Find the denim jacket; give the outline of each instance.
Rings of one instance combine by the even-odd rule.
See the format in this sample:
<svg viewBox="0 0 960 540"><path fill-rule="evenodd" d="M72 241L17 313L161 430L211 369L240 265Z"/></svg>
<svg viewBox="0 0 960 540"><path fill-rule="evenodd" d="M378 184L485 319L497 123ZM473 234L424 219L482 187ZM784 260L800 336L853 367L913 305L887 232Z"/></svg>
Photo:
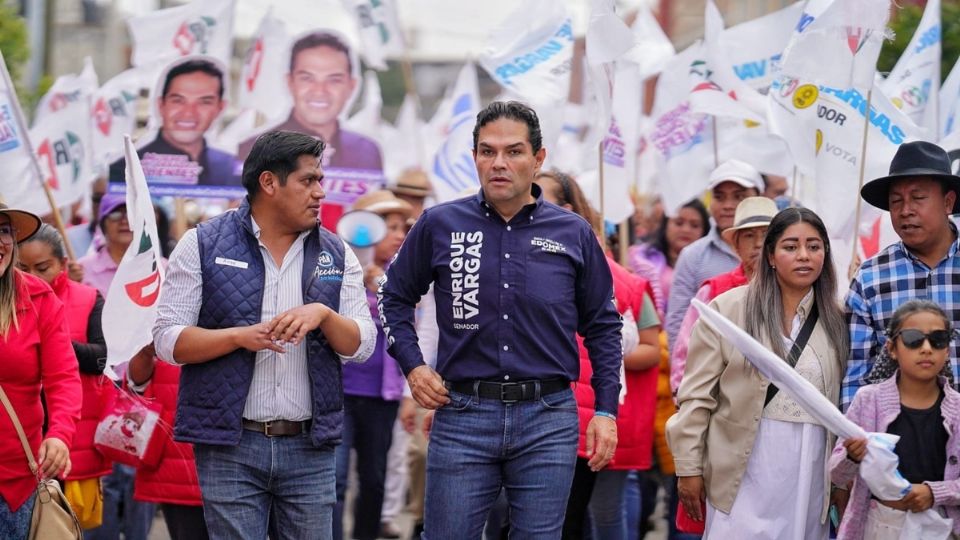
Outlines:
<svg viewBox="0 0 960 540"><path fill-rule="evenodd" d="M958 436L960 424L960 396L942 376L939 383L944 389L945 395L941 405L941 412L948 435L946 463L943 482L925 482L931 489L934 499L934 506L944 506L947 518L953 520L953 534L960 534L960 440ZM829 462L829 466L832 482L839 486L846 486L853 482L851 493L838 534L838 539L860 540L864 538L864 528L871 494L865 483L860 481L858 464L848 459L842 441L837 442ZM880 383L862 387L856 394L845 416L868 432L886 432L890 424L899 416L902 408L895 375Z"/></svg>

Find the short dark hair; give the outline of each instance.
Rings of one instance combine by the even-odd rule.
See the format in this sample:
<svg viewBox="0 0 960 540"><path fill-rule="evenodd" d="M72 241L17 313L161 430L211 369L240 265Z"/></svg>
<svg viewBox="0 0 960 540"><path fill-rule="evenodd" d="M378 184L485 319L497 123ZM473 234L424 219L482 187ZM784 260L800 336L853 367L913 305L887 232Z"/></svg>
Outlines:
<svg viewBox="0 0 960 540"><path fill-rule="evenodd" d="M274 130L264 133L257 138L243 164L242 177L242 184L246 189L249 197L252 201L259 191L259 177L264 171L269 171L278 176L281 185L285 185L287 176L298 168L298 161L301 156L307 155L319 158L326 146L321 140L305 134L289 131Z"/></svg>
<svg viewBox="0 0 960 540"><path fill-rule="evenodd" d="M320 31L311 33L301 38L295 42L291 50L289 71L292 73L297 55L304 50L320 47L327 47L343 53L347 59L347 64L348 72L352 73L352 61L349 47L344 43L342 39L332 33Z"/></svg>
<svg viewBox="0 0 960 540"><path fill-rule="evenodd" d="M216 78L219 84L218 95L219 100L223 98L224 88L222 71L213 63L207 60L195 59L181 63L170 69L166 76L163 87L161 97L165 98L174 79L178 76L196 72L201 72Z"/></svg>
<svg viewBox="0 0 960 540"><path fill-rule="evenodd" d="M473 150L477 150L480 129L487 124L502 118L507 118L525 123L528 128L528 139L535 154L542 148L542 135L537 114L531 107L516 101L494 101L478 113L475 127L473 133Z"/></svg>

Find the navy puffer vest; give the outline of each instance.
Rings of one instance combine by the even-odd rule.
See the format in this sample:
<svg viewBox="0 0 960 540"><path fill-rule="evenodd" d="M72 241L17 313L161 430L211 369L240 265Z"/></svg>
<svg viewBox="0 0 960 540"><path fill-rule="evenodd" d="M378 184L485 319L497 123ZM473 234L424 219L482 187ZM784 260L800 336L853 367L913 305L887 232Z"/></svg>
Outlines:
<svg viewBox="0 0 960 540"><path fill-rule="evenodd" d="M198 326L208 330L252 325L260 322L265 275L264 262L251 224L249 200L244 200L240 207L199 225L197 231L203 284ZM177 441L222 445L238 445L242 434L242 415L254 370L255 352L240 349L208 362L182 366L175 431ZM337 445L341 437L342 415L341 361L320 330L314 330L305 338L312 397L312 442L316 447ZM337 236L318 226L305 238L302 277L304 303L320 302L338 312L344 266L344 245Z"/></svg>

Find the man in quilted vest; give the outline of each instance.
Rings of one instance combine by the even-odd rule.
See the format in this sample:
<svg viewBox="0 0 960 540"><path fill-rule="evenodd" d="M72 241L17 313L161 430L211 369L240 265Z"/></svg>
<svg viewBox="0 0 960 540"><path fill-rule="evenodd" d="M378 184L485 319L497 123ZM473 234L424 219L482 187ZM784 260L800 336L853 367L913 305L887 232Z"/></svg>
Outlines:
<svg viewBox="0 0 960 540"><path fill-rule="evenodd" d="M376 344L376 329L370 317L359 260L343 241L317 224L324 191L320 158L325 144L307 135L274 130L260 136L243 165L243 184L249 193L238 209L221 215L186 233L172 254L162 291L154 334L157 356L182 365L174 439L193 443L209 536L219 538L330 538L335 497L334 448L340 441L342 420L341 361L365 361Z"/></svg>

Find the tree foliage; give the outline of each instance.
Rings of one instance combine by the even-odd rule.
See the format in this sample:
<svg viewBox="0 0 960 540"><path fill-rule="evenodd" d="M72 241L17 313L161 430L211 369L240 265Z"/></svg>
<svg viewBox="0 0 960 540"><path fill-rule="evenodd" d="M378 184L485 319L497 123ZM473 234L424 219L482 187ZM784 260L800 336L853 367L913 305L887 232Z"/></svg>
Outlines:
<svg viewBox="0 0 960 540"><path fill-rule="evenodd" d="M0 51L3 55L8 70L14 82L19 83L21 70L29 58L29 53L26 24L24 19L19 16L8 3L0 1Z"/></svg>
<svg viewBox="0 0 960 540"><path fill-rule="evenodd" d="M889 25L894 33L894 39L885 43L881 51L878 63L878 70L885 74L891 71L914 35L923 14L923 7L913 4L897 7ZM942 26L941 34L942 38L941 75L942 80L947 77L960 55L960 0L942 0L941 16Z"/></svg>

